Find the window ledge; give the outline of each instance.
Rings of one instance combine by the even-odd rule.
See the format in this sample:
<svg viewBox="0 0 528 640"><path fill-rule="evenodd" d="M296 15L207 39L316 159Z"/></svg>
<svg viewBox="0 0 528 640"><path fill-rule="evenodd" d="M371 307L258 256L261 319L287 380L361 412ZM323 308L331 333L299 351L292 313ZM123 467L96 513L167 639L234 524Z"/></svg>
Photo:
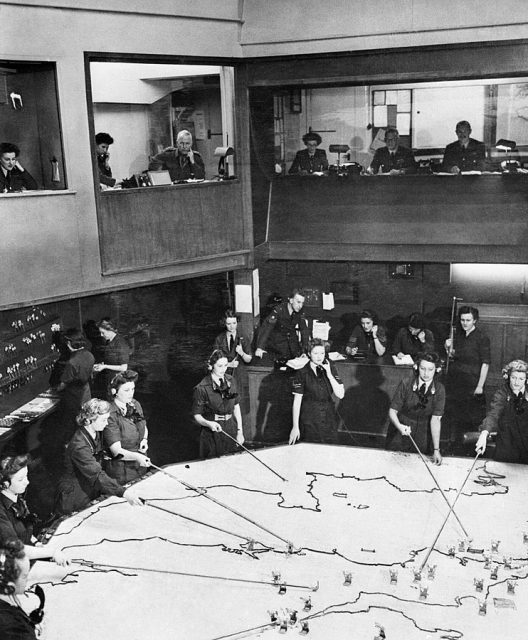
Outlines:
<svg viewBox="0 0 528 640"><path fill-rule="evenodd" d="M24 198L33 197L47 196L68 195L75 195L77 192L73 190L65 189L59 190L34 190L12 193L0 193L0 198L16 198L20 197Z"/></svg>

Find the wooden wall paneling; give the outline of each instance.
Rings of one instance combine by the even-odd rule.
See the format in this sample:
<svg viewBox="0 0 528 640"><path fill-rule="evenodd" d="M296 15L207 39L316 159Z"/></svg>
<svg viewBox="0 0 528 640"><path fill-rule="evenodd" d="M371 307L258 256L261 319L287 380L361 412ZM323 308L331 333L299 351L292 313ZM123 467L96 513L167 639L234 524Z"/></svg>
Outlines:
<svg viewBox="0 0 528 640"><path fill-rule="evenodd" d="M101 193L99 215L99 235L104 274L160 266L188 260L250 250L244 240L244 223L241 210L240 185L238 181L197 185L135 189Z"/></svg>

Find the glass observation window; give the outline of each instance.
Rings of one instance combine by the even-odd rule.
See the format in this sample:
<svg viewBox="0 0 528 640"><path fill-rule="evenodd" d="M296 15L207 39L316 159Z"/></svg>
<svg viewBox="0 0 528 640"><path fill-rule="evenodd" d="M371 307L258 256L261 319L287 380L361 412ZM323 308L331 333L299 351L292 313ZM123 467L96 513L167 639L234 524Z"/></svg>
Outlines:
<svg viewBox="0 0 528 640"><path fill-rule="evenodd" d="M233 176L235 155L228 155L220 167L221 151L234 146L233 95L234 76L232 67L212 65L91 61L90 75L93 112L94 146L100 185L103 190L110 188L153 186L214 179L221 170L223 176Z"/></svg>
<svg viewBox="0 0 528 640"><path fill-rule="evenodd" d="M303 136L310 131L321 137L319 148L326 151L330 167L338 162L338 148L341 147L339 162L356 162L364 168L369 166L377 148L384 145L384 135L387 128L398 128L401 144L412 149L417 165L428 166L439 172L446 146L457 140L455 129L457 122L468 121L471 126L471 137L484 143L486 158L485 171L500 170L501 162L515 160L522 167L528 160L528 78L499 78L454 81L299 88L299 87L273 89L274 148L275 172L287 174L298 151L304 149ZM502 140L510 145L497 145Z"/></svg>
<svg viewBox="0 0 528 640"><path fill-rule="evenodd" d="M51 62L0 60L0 193L15 193L25 191L66 189L66 184L56 78L56 65Z"/></svg>

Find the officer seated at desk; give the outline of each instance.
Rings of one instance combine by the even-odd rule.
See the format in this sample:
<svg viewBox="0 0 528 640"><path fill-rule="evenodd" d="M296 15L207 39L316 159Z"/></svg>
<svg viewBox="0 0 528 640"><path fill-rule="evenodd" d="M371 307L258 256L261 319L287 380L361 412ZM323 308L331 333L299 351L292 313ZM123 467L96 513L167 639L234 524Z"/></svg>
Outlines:
<svg viewBox="0 0 528 640"><path fill-rule="evenodd" d="M307 149L298 151L292 164L289 170L289 174L308 175L317 172L321 172L328 171L329 166L325 150L316 148L321 144L322 140L321 136L315 132L309 132L304 135L302 139Z"/></svg>
<svg viewBox="0 0 528 640"><path fill-rule="evenodd" d="M485 144L470 137L472 130L469 121L459 121L456 126L455 132L457 136L458 140L448 145L445 150L443 161L443 170L450 173L457 174L464 171L483 171L485 167Z"/></svg>
<svg viewBox="0 0 528 640"><path fill-rule="evenodd" d="M412 313L409 317L407 327L402 327L396 335L392 348L392 354L400 358L407 354L414 357L419 353L430 353L434 351L435 344L433 333L425 327L425 321L423 315L419 313Z"/></svg>
<svg viewBox="0 0 528 640"><path fill-rule="evenodd" d="M18 146L12 143L6 142L1 142L0 147L0 192L5 193L21 192L27 190L37 190L38 187L36 182L29 172L21 165L18 159L20 154L20 150Z"/></svg>
<svg viewBox="0 0 528 640"><path fill-rule="evenodd" d="M205 168L203 160L200 154L192 149L193 138L191 133L187 130L183 130L178 133L177 137L176 148L172 147L168 147L163 151L152 157L149 166L149 171L168 170L172 181L175 182L196 179L194 180L205 179Z"/></svg>
<svg viewBox="0 0 528 640"><path fill-rule="evenodd" d="M384 327L378 325L377 318L373 311L366 309L360 313L360 324L354 328L346 346L345 350L347 354L353 357L372 358L384 356L387 346L387 339Z"/></svg>
<svg viewBox="0 0 528 640"><path fill-rule="evenodd" d="M380 172L385 174L396 175L402 175L416 172L417 166L414 156L411 150L399 144L399 131L395 128L387 128L384 139L386 146L376 150L370 166L365 173L368 175L375 175Z"/></svg>

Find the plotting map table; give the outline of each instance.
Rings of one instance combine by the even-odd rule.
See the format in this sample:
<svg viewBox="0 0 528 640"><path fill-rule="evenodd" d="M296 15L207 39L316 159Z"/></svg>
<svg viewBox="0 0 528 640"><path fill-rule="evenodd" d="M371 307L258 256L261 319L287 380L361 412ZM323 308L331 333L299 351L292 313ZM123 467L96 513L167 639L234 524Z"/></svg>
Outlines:
<svg viewBox="0 0 528 640"><path fill-rule="evenodd" d="M42 584L47 598L43 640L84 639L141 640L276 637L280 626L271 622L271 611L281 621L296 611L297 622L288 625L287 636L299 635L303 621L309 624L309 638L329 640L351 638L372 640L383 626L387 640L459 639L488 640L525 637L528 621L528 544L522 535L528 532L528 468L478 460L454 509L472 539L467 550L460 526L451 515L427 564L437 566L432 579L425 568L419 582L414 578L449 509L417 455L335 446L301 444L258 451L256 455L288 479L284 483L246 453L216 459L169 466L165 469L187 483L200 488L265 528L267 532L158 471L136 485L148 505L136 508L117 498L108 499L62 522L52 539L73 557L95 563L62 568L41 561L31 570L31 581ZM472 464L472 459L445 458L442 467L430 467L452 503ZM183 575L174 572L238 579L242 581ZM280 594L278 585L264 583L285 582L286 593ZM491 540L500 541L498 551L491 553ZM397 583L390 583L390 570L397 570ZM479 601L487 604L486 615L479 613ZM194 518L197 523L172 514L165 510ZM482 592L476 590L474 580L482 580ZM303 610L307 597L311 599L311 610ZM350 584L345 586L344 573L351 573Z"/></svg>

